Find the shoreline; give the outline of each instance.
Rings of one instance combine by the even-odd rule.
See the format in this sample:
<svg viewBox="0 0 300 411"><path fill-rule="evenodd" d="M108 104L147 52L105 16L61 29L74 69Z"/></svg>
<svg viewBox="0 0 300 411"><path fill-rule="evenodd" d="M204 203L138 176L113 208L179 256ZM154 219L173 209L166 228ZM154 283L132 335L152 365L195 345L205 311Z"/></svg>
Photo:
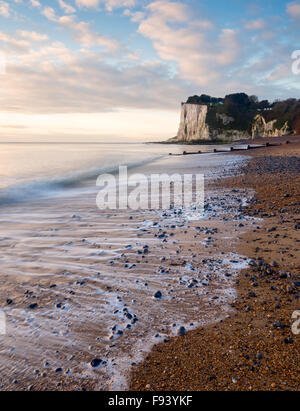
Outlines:
<svg viewBox="0 0 300 411"><path fill-rule="evenodd" d="M202 146L203 145L223 145L238 144L236 145L243 144L262 144L268 141L276 142L286 140L290 140L292 141L300 138L299 134L290 134L290 135L275 137L268 137L251 139L231 140L232 141L224 140L204 140L182 141L171 141L167 140L165 141L153 142L153 144L180 145Z"/></svg>
<svg viewBox="0 0 300 411"><path fill-rule="evenodd" d="M240 235L240 240L235 251L245 255L252 260L251 266L241 272L236 282L237 297L232 306L233 312L221 322L189 332L184 337L176 337L165 343L155 346L144 362L135 369L131 377L130 390L166 391L171 390L185 391L200 390L300 390L299 373L300 356L299 351L299 336L293 336L291 329L293 312L299 308L300 276L299 271L300 245L299 224L300 220L299 191L300 143L295 144L259 150L251 152L250 166L245 167L241 177L230 177L218 183L219 187L237 189L245 188L257 191L255 197L247 208L247 214L260 219L252 230Z"/></svg>

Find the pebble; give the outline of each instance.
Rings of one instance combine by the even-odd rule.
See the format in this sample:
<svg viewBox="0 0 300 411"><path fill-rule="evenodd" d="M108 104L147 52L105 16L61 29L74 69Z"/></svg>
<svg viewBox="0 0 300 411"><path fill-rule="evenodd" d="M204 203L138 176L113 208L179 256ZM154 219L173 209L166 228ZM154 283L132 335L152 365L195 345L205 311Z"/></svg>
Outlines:
<svg viewBox="0 0 300 411"><path fill-rule="evenodd" d="M157 299L161 299L162 298L162 294L161 291L158 291L154 294L154 298Z"/></svg>
<svg viewBox="0 0 300 411"><path fill-rule="evenodd" d="M185 327L182 326L182 328L181 326L178 332L178 336L184 336L186 334L186 330Z"/></svg>
<svg viewBox="0 0 300 411"><path fill-rule="evenodd" d="M102 362L102 360L98 358L96 358L92 360L91 363L90 363L93 368L96 368L100 366Z"/></svg>

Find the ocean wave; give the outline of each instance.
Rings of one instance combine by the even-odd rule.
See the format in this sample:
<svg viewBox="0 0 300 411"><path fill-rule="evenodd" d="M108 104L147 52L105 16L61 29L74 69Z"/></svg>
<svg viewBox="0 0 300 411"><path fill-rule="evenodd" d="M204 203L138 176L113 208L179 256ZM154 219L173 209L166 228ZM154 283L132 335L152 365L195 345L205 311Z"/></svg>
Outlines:
<svg viewBox="0 0 300 411"><path fill-rule="evenodd" d="M65 195L69 195L76 194L76 190L83 189L84 187L88 188L88 182L95 180L95 183L98 176L105 173L117 174L120 166L122 165L127 166L129 170L152 162L164 157L164 154L139 161L129 163L115 164L98 169L93 169L86 171L78 171L57 177L49 178L41 178L34 180L28 180L12 184L6 187L0 189L0 207L3 206L45 198L50 198Z"/></svg>

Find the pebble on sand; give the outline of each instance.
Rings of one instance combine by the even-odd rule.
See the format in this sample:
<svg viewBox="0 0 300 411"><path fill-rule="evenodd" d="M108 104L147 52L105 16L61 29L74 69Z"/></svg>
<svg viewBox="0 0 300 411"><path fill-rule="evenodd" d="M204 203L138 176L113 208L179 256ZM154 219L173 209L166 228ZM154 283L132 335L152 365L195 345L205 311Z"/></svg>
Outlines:
<svg viewBox="0 0 300 411"><path fill-rule="evenodd" d="M157 299L161 299L162 298L162 294L161 291L158 291L154 294L154 298Z"/></svg>
<svg viewBox="0 0 300 411"><path fill-rule="evenodd" d="M96 358L91 361L91 366L94 368L96 368L100 366L102 362L102 360L98 358Z"/></svg>

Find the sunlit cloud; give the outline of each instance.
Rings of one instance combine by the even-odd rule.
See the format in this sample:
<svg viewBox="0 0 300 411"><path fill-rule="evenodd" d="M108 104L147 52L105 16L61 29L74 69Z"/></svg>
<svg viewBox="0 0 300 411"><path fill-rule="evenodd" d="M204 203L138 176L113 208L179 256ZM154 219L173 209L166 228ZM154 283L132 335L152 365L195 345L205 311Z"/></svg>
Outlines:
<svg viewBox="0 0 300 411"><path fill-rule="evenodd" d="M287 13L294 19L300 19L300 2L294 2L287 4Z"/></svg>
<svg viewBox="0 0 300 411"><path fill-rule="evenodd" d="M37 8L41 7L41 5L40 1L36 0L30 0L30 4L34 7L38 7Z"/></svg>
<svg viewBox="0 0 300 411"><path fill-rule="evenodd" d="M107 11L112 11L113 9L127 7L132 7L136 6L139 2L141 0L75 0L77 5L80 7L92 8L96 8L103 4Z"/></svg>
<svg viewBox="0 0 300 411"><path fill-rule="evenodd" d="M67 3L63 0L58 0L58 2L60 6L63 10L65 12L71 14L76 12L76 9L69 4Z"/></svg>
<svg viewBox="0 0 300 411"><path fill-rule="evenodd" d="M218 31L217 37L212 45L208 37L208 32L215 27L212 22L205 20L193 19L191 11L188 6L179 2L163 1L157 1L145 7L148 13L146 17L141 21L138 29L141 34L151 40L155 49L160 57L165 60L177 63L178 73L183 79L191 81L200 86L206 86L210 83L219 79L221 75L219 68L229 64L233 64L238 55L240 47L237 32L232 29L223 29Z"/></svg>
<svg viewBox="0 0 300 411"><path fill-rule="evenodd" d="M54 9L50 7L43 8L42 14L49 20L56 23L72 32L75 40L87 47L97 46L101 46L107 48L111 51L116 51L120 49L120 45L118 41L107 36L100 35L99 33L92 31L89 23L82 21L78 21L76 17L72 15L65 15L60 17L56 16Z"/></svg>
<svg viewBox="0 0 300 411"><path fill-rule="evenodd" d="M10 6L8 2L4 1L1 0L0 3L0 15L4 17L9 18L11 14L11 11Z"/></svg>

